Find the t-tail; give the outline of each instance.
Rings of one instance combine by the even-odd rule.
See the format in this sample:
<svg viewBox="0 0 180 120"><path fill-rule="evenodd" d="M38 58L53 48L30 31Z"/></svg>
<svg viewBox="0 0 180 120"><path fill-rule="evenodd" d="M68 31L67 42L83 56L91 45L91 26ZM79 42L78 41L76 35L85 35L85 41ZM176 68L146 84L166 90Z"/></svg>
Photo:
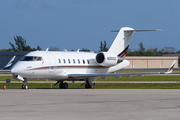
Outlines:
<svg viewBox="0 0 180 120"><path fill-rule="evenodd" d="M114 32L119 32L112 44L108 51L109 53L113 53L122 58L124 58L126 54L129 47L132 36L134 32L138 32L149 31L161 31L160 29L152 30L135 30L132 28L128 27L124 27L122 28L118 31L111 31Z"/></svg>
<svg viewBox="0 0 180 120"><path fill-rule="evenodd" d="M112 31L115 32L119 32L112 44L108 51L106 52L102 52L97 54L96 57L96 61L99 65L107 67L110 67L107 72L109 72L107 73L113 72L128 66L130 64L129 61L124 59L124 57L125 57L130 44L131 39L134 32L151 31L160 31L158 30L135 30L132 28L128 27L124 27L119 30L121 31Z"/></svg>

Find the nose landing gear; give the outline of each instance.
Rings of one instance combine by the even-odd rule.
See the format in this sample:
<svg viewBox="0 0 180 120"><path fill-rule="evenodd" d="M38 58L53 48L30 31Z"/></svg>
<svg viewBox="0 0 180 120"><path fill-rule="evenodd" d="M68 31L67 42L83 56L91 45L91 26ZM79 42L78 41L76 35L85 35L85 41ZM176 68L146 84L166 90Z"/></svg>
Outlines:
<svg viewBox="0 0 180 120"><path fill-rule="evenodd" d="M28 80L24 78L23 84L24 83L22 86L22 89L28 89L27 81Z"/></svg>
<svg viewBox="0 0 180 120"><path fill-rule="evenodd" d="M28 89L28 86L26 85L22 85L22 89Z"/></svg>

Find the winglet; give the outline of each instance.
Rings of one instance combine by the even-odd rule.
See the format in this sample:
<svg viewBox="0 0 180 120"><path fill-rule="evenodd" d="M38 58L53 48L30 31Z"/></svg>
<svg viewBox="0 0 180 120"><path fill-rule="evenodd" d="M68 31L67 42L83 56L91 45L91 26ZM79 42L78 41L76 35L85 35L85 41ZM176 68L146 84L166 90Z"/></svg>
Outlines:
<svg viewBox="0 0 180 120"><path fill-rule="evenodd" d="M172 73L176 60L175 59L172 65L171 65L167 72L164 73L168 74L166 73Z"/></svg>

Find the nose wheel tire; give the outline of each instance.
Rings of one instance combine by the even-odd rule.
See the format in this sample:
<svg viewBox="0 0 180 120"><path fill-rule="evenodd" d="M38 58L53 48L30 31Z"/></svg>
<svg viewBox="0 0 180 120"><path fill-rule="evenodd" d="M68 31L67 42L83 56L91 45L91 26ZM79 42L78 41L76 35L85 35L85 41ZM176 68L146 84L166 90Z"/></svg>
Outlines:
<svg viewBox="0 0 180 120"><path fill-rule="evenodd" d="M28 86L26 85L22 85L22 89L28 89Z"/></svg>
<svg viewBox="0 0 180 120"><path fill-rule="evenodd" d="M25 84L22 85L22 89L28 89L28 85L27 84L28 82L26 78L25 77L23 83Z"/></svg>

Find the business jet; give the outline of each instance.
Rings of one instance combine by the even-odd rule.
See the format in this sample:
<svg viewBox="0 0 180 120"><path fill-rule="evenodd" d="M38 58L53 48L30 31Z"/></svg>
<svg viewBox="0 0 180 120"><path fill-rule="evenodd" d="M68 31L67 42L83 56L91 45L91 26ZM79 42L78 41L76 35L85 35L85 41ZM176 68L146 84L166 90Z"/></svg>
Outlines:
<svg viewBox="0 0 180 120"><path fill-rule="evenodd" d="M9 62L2 68L0 68L1 69L5 70L10 68L13 62L16 57L17 56L13 56Z"/></svg>
<svg viewBox="0 0 180 120"><path fill-rule="evenodd" d="M58 51L34 51L27 54L23 57L12 67L11 71L13 79L21 80L25 83L22 86L23 89L28 89L27 82L27 78L34 79L49 79L57 81L55 85L59 83L59 88L64 88L64 89L68 88L68 84L65 81L85 80L85 88L94 88L94 83L97 77L100 77L106 81L108 76L113 76L118 79L122 76L132 77L130 76L135 75L142 77L145 74L164 74L171 73L175 63L175 60L167 72L160 72L138 73L125 73L115 74L111 73L128 66L130 62L124 58L127 52L132 36L134 32L149 31L160 31L158 30L135 30L131 28L127 27L123 27L118 31L113 32L119 32L108 51L106 52L95 53L89 52L82 52L76 51L78 52Z"/></svg>

